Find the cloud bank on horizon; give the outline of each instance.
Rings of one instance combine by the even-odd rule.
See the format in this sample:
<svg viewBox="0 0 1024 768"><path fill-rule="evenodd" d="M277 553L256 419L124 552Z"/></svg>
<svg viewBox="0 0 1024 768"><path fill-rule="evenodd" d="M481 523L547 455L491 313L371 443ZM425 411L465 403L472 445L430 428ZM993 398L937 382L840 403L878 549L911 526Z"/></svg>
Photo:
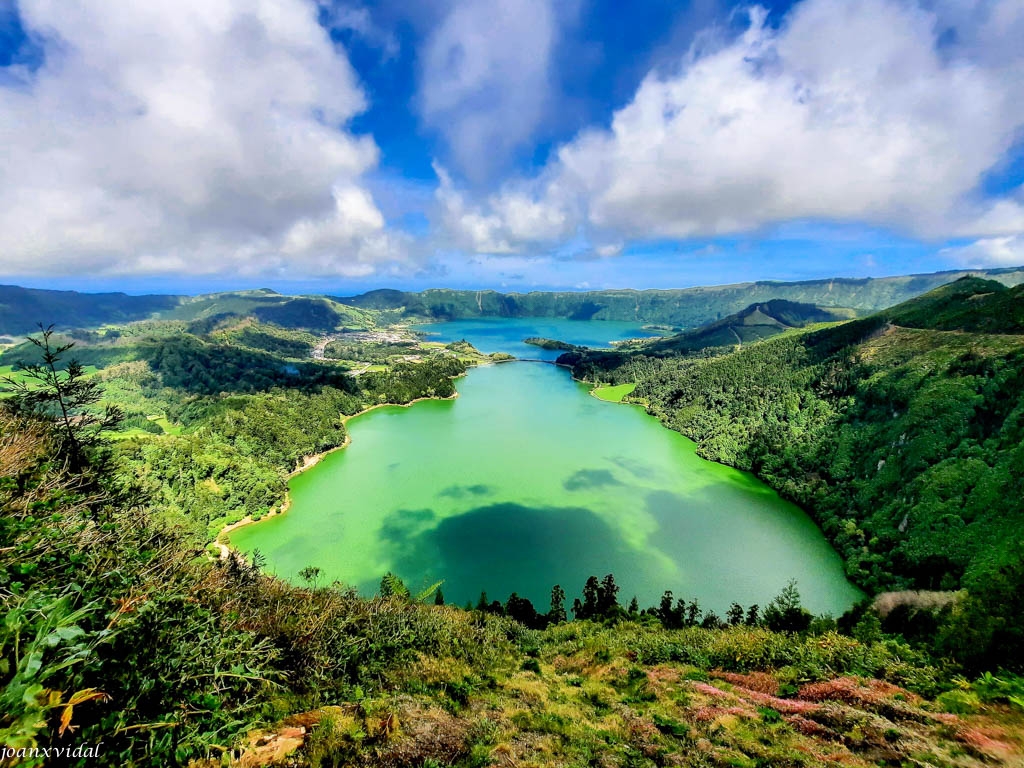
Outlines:
<svg viewBox="0 0 1024 768"><path fill-rule="evenodd" d="M718 282L764 276L802 254L807 275L1024 264L1024 10L1024 1L804 0L790 7L730 6L698 0L659 19L662 4L638 2L628 13L602 0L439 0L422 4L315 0L84 0L71 6L52 0L3 0L0 17L0 276L92 275L125 283L144 278L473 282L514 287L679 282L679 275L722 275Z"/></svg>

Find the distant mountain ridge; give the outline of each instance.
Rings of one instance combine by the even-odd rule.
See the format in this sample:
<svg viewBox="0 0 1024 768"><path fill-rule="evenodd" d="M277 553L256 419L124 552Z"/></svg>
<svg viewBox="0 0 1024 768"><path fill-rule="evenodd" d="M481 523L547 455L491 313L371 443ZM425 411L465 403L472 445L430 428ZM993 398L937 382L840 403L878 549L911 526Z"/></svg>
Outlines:
<svg viewBox="0 0 1024 768"><path fill-rule="evenodd" d="M778 299L829 307L846 307L865 314L895 305L965 276L980 276L1011 286L1024 283L1024 267L985 270L964 270L879 278L838 278L792 282L764 281L680 289L621 290L508 293L451 289L431 289L420 292L407 292L385 289L348 297L332 297L340 303L368 309L400 311L404 316L440 320L480 317L562 317L571 319L633 321L691 328L721 319L755 303Z"/></svg>
<svg viewBox="0 0 1024 768"><path fill-rule="evenodd" d="M63 327L88 327L111 323L120 323L146 319L154 314L178 306L182 297L154 295L133 296L122 293L86 293L40 289L32 289L9 285L0 285L0 334L22 334L35 329L38 323L58 323Z"/></svg>
<svg viewBox="0 0 1024 768"><path fill-rule="evenodd" d="M221 316L255 315L271 323L296 323L319 331L364 318L361 310L389 311L399 318L439 320L479 317L555 317L585 320L613 320L663 324L683 328L693 328L722 319L751 305L779 299L822 307L844 307L865 314L898 304L962 277L982 277L1011 287L1024 283L1024 267L984 270L967 270L878 278L839 278L793 282L765 281L674 289L502 293L490 290L431 289L416 293L383 288L354 296L289 296L265 289L208 294L199 296L163 295L134 296L122 293L86 293L0 286L0 334L19 335L33 330L38 322L55 324L60 328L91 327L150 319L178 319L190 322Z"/></svg>
<svg viewBox="0 0 1024 768"><path fill-rule="evenodd" d="M363 327L367 324L367 313L357 308L341 304L321 296L289 296L266 289L205 294L196 296L162 295L134 296L122 293L106 293L96 294L0 286L0 334L21 335L36 329L39 323L56 325L58 329L88 328L144 320L178 320L189 324L190 329L200 331L203 324L211 328L225 319L249 316L287 328L326 332L347 324Z"/></svg>

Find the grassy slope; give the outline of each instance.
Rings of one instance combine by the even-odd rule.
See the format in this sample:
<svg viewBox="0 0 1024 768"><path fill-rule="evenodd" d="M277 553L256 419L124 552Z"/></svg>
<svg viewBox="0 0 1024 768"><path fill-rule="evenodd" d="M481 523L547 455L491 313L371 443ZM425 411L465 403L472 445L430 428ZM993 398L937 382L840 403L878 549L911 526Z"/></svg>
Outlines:
<svg viewBox="0 0 1024 768"><path fill-rule="evenodd" d="M590 393L599 399L611 402L621 402L624 398L632 393L636 386L634 382L619 385L596 387Z"/></svg>
<svg viewBox="0 0 1024 768"><path fill-rule="evenodd" d="M799 667L752 661L755 655L790 654L829 659L839 668L864 648L839 636L824 636L803 642L752 630L660 630L628 623L607 629L585 622L559 626L523 640L532 647L528 655L514 645L503 658L484 668L456 658L423 655L387 677L393 693L315 713L323 721L306 744L306 754L314 765L321 759L339 759L367 765L648 766L851 766L898 765L971 766L1015 764L1024 751L1024 716L998 704L961 716L945 713L943 705L894 683L860 675L835 673L813 682L799 682Z"/></svg>

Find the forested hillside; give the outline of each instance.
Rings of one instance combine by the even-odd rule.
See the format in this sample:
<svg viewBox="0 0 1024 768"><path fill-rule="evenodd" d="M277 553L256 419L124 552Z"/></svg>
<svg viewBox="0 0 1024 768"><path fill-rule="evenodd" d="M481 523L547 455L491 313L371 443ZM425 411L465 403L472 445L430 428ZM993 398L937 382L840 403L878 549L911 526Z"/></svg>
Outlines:
<svg viewBox="0 0 1024 768"><path fill-rule="evenodd" d="M285 328L327 332L344 327L363 328L372 326L375 321L373 314L320 297L293 297L266 290L228 292L191 297L163 295L133 296L119 293L97 294L0 286L0 334L17 336L33 331L41 323L57 322L60 330L86 329L144 320L181 321L192 324L191 330L206 332L222 322L247 316Z"/></svg>
<svg viewBox="0 0 1024 768"><path fill-rule="evenodd" d="M133 296L121 293L86 293L23 288L18 286L2 285L0 289L0 334L19 335L33 331L39 322L50 322L50 318L59 318L64 328L91 327L107 323L120 323L148 318L155 313L170 309L178 305L178 298L171 296Z"/></svg>
<svg viewBox="0 0 1024 768"><path fill-rule="evenodd" d="M906 302L883 313L891 322L905 327L1001 334L1024 334L1024 286L1018 285L1010 289L995 281L972 278L964 278L937 289L924 296Z"/></svg>
<svg viewBox="0 0 1024 768"><path fill-rule="evenodd" d="M638 379L632 398L641 401L667 425L696 440L701 456L751 471L811 512L846 561L849 577L870 592L911 588L954 590L964 587L978 597L1003 578L1020 579L1024 514L1024 336L1005 333L1014 328L1022 294L989 281L966 279L874 316L826 329L772 339L720 356L661 359L622 354L615 366L603 354L596 366L585 352L563 357L578 373L614 383ZM977 615L947 640L965 643L964 652L1024 652L1019 629L993 626ZM1019 598L997 608L999 594L984 610L1009 613L1008 624L1023 620ZM992 328L999 333L977 333L978 328Z"/></svg>
<svg viewBox="0 0 1024 768"><path fill-rule="evenodd" d="M246 516L257 519L284 504L285 476L302 459L344 444L344 417L381 403L406 403L423 396L450 397L456 393L452 379L466 371L465 354L441 348L430 350L419 363L401 362L409 348L395 344L393 364L358 376L350 375L347 365L310 360L306 333L242 320L200 336L187 332L180 321L129 327L75 345L74 358L89 366L87 375L103 385L104 403L118 408L124 418L112 436L120 439L119 456L131 464L152 499L154 511L194 531L205 543L225 525ZM27 341L3 352L0 362L23 387L31 384L21 368L43 362L44 349ZM51 335L54 344L68 343L62 336Z"/></svg>
<svg viewBox="0 0 1024 768"><path fill-rule="evenodd" d="M786 331L818 323L826 323L850 319L855 315L852 310L820 307L810 304L774 299L766 302L754 304L738 312L690 331L652 339L638 339L617 345L615 351L604 354L598 350L588 350L585 354L588 366L615 368L621 366L624 354L640 359L652 357L670 357L735 347L776 336ZM576 373L583 373L582 367Z"/></svg>

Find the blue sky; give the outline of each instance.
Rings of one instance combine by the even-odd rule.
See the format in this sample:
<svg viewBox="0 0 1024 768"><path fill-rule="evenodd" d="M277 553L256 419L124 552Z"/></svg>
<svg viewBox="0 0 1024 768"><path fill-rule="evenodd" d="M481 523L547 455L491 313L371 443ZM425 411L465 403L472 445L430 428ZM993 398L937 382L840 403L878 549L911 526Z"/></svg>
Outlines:
<svg viewBox="0 0 1024 768"><path fill-rule="evenodd" d="M627 6L606 0L439 0L365 3L336 0L152 0L84 0L70 8L53 0L0 1L0 281L45 287L190 292L265 285L286 291L350 292L379 287L451 286L513 290L683 286L755 280L879 275L1024 264L1024 7L1016 0L814 0L753 6L714 1L637 0Z"/></svg>

